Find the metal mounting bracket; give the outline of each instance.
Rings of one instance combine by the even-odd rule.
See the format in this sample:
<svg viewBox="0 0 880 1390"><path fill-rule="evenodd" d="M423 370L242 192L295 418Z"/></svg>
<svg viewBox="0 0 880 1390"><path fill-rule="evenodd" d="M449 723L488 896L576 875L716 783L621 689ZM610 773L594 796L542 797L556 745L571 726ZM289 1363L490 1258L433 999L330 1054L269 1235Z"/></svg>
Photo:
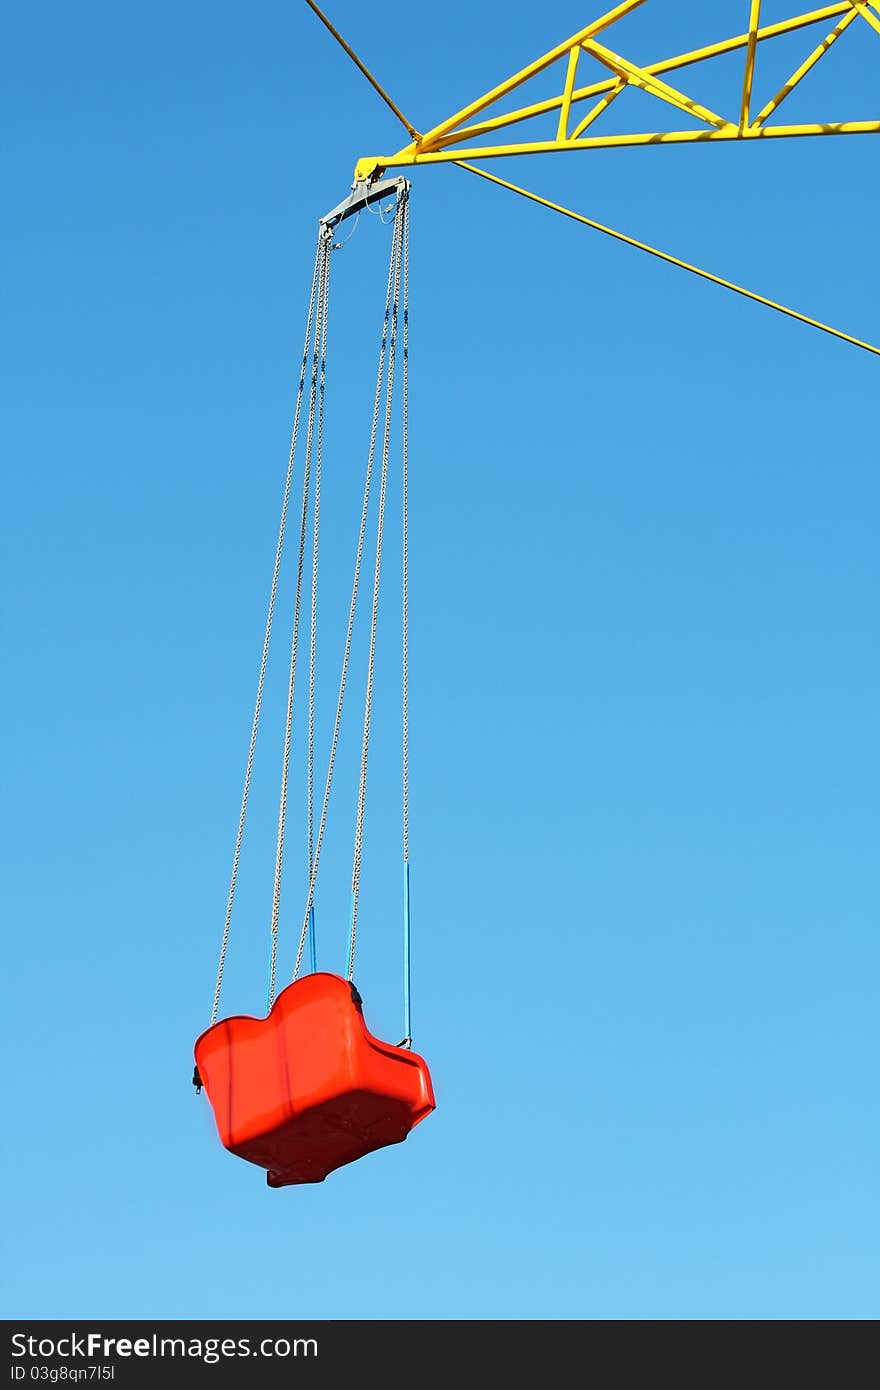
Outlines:
<svg viewBox="0 0 880 1390"><path fill-rule="evenodd" d="M409 192L411 185L403 176L389 179L355 183L348 197L320 219L320 225L327 229L333 229L349 217L375 202L393 195L398 199Z"/></svg>

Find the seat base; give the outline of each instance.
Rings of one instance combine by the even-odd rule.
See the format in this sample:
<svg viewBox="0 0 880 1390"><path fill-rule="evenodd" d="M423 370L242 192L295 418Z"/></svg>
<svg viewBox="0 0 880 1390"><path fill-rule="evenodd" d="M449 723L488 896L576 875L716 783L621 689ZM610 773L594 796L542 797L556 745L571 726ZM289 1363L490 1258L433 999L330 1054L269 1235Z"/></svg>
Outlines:
<svg viewBox="0 0 880 1390"><path fill-rule="evenodd" d="M303 1114L252 1142L234 1150L238 1155L267 1169L267 1182L272 1187L321 1182L334 1170L380 1148L405 1141L413 1122L408 1107L388 1097L364 1092L349 1092L322 1105L312 1107Z"/></svg>

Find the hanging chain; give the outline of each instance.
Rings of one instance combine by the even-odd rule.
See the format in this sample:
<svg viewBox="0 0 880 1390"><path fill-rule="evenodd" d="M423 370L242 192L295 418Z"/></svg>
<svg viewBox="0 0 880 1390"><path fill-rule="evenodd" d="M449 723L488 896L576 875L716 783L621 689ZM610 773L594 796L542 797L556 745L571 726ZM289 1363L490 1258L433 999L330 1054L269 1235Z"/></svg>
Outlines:
<svg viewBox="0 0 880 1390"><path fill-rule="evenodd" d="M279 527L256 695L233 858L226 912L211 1017L211 1026L217 1021L237 880L262 703L266 671L284 542L294 463L301 413L309 351L322 256L321 243L319 239L314 266L303 354L297 395L289 456L284 486Z"/></svg>
<svg viewBox="0 0 880 1390"><path fill-rule="evenodd" d="M403 339L401 508L402 512L402 832L403 864L403 945L404 1033L400 1047L412 1048L411 994L411 887L409 853L409 671L408 626L409 592L408 543L409 495L408 488L409 464L408 442L409 372L409 204L407 199L403 227Z"/></svg>
<svg viewBox="0 0 880 1390"><path fill-rule="evenodd" d="M317 619L320 525L326 368L327 321L329 304L329 259L331 251L340 247L328 237L327 293L323 305L322 347L319 390L314 492L310 632L307 752L307 881L311 878L314 856L314 771ZM317 970L314 910L313 905L309 914L310 965L313 972Z"/></svg>
<svg viewBox="0 0 880 1390"><path fill-rule="evenodd" d="M359 899L364 820L374 675L385 505L386 500L392 414L394 372L401 279L402 229L405 216L406 192L400 196L393 237L394 285L387 376L374 577L360 772L352 878L351 920L348 968L348 980L353 978Z"/></svg>
<svg viewBox="0 0 880 1390"><path fill-rule="evenodd" d="M330 232L322 228L321 241L321 259L315 323L309 411L303 479L303 487L289 675L281 781L271 924L271 949L267 1004L267 1010L271 1008L275 995L275 982L286 822L293 715L306 539L320 368L325 349L323 334L326 328L326 307L329 291Z"/></svg>
<svg viewBox="0 0 880 1390"><path fill-rule="evenodd" d="M395 295L395 268L398 257L399 233L399 218L395 218L392 240L378 368L362 508L348 621L338 696L322 805L309 881L306 905L292 978L298 977L306 942L327 817L332 782L339 739L358 595L373 472L392 306Z"/></svg>
<svg viewBox="0 0 880 1390"><path fill-rule="evenodd" d="M315 459L313 517L309 670L307 774L307 815L308 873L310 877L314 860L314 757L315 735L316 660L318 583L321 491L326 370L326 351L329 298L329 260L331 247L328 241L327 258L327 290L322 307L321 356L318 401L317 436Z"/></svg>
<svg viewBox="0 0 880 1390"><path fill-rule="evenodd" d="M409 663L408 638L409 582L408 557L408 521L409 505L408 482L408 409L409 338L409 202L407 197L404 205L403 222L403 280L402 403L402 825L403 859L406 865L409 860Z"/></svg>

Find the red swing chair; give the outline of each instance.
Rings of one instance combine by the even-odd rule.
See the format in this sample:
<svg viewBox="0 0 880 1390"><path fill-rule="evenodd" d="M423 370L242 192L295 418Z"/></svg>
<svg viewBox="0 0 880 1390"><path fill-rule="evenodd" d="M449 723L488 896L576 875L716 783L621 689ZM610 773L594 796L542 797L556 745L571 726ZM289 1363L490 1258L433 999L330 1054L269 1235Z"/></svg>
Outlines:
<svg viewBox="0 0 880 1390"><path fill-rule="evenodd" d="M321 222L273 581L211 1024L196 1040L193 1082L199 1092L203 1087L212 1106L220 1140L230 1152L265 1169L270 1187L319 1182L335 1169L382 1147L400 1142L436 1105L425 1060L410 1050L407 717L407 387L408 183L399 178L367 193L366 202L393 194L396 203L373 423L349 621L323 807L313 854L314 713L318 532L327 319L333 227L360 207L354 195ZM402 515L403 519L403 780L405 1041L398 1047L378 1040L366 1028L360 995L350 980L353 970L384 513L387 479L398 304L403 303ZM267 1017L236 1015L216 1022L284 540L284 529L308 360L312 366L300 542L272 921L273 948ZM385 412L370 645L353 876L349 978L316 970L313 898L329 799L356 605L383 381L385 386ZM291 983L274 999L274 989L298 624L307 515L311 500L314 523L309 683L308 830L310 876L307 907ZM307 933L310 941L311 973L298 979Z"/></svg>
<svg viewBox="0 0 880 1390"><path fill-rule="evenodd" d="M270 1187L323 1181L329 1172L386 1145L398 1143L436 1106L426 1061L407 1048L382 1042L369 1033L363 1017L361 998L353 984L335 974L319 972L298 979L279 994L267 1017L232 1016L208 1028L195 1043L196 1078L211 1102L221 1143L232 1153L266 1169Z"/></svg>

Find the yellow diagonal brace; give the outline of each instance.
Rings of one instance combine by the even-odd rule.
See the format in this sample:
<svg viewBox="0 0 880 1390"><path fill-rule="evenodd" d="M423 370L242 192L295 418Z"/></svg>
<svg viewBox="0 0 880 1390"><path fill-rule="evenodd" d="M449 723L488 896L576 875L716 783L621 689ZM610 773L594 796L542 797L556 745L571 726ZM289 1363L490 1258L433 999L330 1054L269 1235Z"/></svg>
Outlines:
<svg viewBox="0 0 880 1390"><path fill-rule="evenodd" d="M458 166L549 209L587 226L623 243L764 306L879 357L880 348L803 314L757 293L629 236L468 163L457 161Z"/></svg>
<svg viewBox="0 0 880 1390"><path fill-rule="evenodd" d="M764 123L824 55L846 29L858 16L858 10L852 7L848 14L844 15L835 27L791 76L779 91L763 108L755 118L753 128L761 127Z"/></svg>
<svg viewBox="0 0 880 1390"><path fill-rule="evenodd" d="M619 79L617 85L600 99L576 127L572 133L570 139L577 140L625 89L627 84L625 79Z"/></svg>
<svg viewBox="0 0 880 1390"><path fill-rule="evenodd" d="M860 3L856 0L856 9L875 31L880 35L880 19L876 16L871 8L866 3Z"/></svg>
<svg viewBox="0 0 880 1390"><path fill-rule="evenodd" d="M563 98L556 96L452 132L436 143L437 147L443 147L466 140L478 138L493 131L558 109ZM723 55L746 47L750 36L746 33L704 47L673 56L645 66L644 70L654 76L693 65L710 58ZM758 33L758 42L791 33L821 21L834 18L851 10L853 0L839 0L839 2L761 28ZM612 77L575 90L572 97L572 105L615 89L615 81Z"/></svg>
<svg viewBox="0 0 880 1390"><path fill-rule="evenodd" d="M757 36L760 25L761 0L751 0L751 10L743 89L739 127L741 132L748 125L752 87L754 74L757 46Z"/></svg>
<svg viewBox="0 0 880 1390"><path fill-rule="evenodd" d="M634 85L707 124L723 129L731 123L667 84L659 78L593 40L587 40L582 43L583 48L602 63Z"/></svg>
<svg viewBox="0 0 880 1390"><path fill-rule="evenodd" d="M601 32L643 4L646 0L622 0L615 7L526 67L426 133L421 142L423 148L429 148L457 126L461 124L545 69L575 46Z"/></svg>
<svg viewBox="0 0 880 1390"><path fill-rule="evenodd" d="M562 140L566 139L572 96L580 52L580 47L576 46L570 49L565 84L557 131L557 139Z"/></svg>

